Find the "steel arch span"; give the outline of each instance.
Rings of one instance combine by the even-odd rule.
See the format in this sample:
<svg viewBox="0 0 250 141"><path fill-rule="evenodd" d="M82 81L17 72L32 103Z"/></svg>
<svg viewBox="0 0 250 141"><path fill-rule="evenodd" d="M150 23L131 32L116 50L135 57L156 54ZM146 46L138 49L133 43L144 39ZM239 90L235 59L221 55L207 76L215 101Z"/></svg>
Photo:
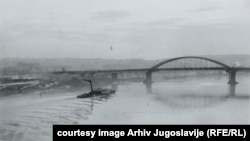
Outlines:
<svg viewBox="0 0 250 141"><path fill-rule="evenodd" d="M193 59L204 60L218 65L222 67L223 69L224 67L226 71L227 70L231 69L231 67L227 65L226 64L216 60L208 58L203 57L191 56L185 56L183 57L179 57L166 60L159 63L151 67L148 72L152 72L157 70L156 69L162 66L171 62L173 62L184 59Z"/></svg>

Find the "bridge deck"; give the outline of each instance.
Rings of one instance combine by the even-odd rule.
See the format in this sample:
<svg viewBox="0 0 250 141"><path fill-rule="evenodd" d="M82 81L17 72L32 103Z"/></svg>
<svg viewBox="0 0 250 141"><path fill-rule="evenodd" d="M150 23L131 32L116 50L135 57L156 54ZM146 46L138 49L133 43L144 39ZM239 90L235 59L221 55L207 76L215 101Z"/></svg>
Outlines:
<svg viewBox="0 0 250 141"><path fill-rule="evenodd" d="M150 70L151 69L145 68L140 68L138 69L125 69L109 70L93 70L77 71L56 71L52 73L56 74L60 74L64 73L71 74L80 74L97 73L114 73L131 72L146 72ZM191 70L198 71L209 71L216 70L221 71L219 70L225 71L229 70L227 68L219 67L203 68L198 68L193 67L195 68L160 68L153 70L156 71L187 71ZM237 68L231 68L232 70L241 71L249 71L250 73L250 68L239 67Z"/></svg>

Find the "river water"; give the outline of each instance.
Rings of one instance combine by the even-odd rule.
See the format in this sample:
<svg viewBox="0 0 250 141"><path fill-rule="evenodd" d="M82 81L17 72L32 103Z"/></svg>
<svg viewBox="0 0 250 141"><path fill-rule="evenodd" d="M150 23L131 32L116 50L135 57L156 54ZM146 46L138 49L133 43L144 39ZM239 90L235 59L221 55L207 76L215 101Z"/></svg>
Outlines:
<svg viewBox="0 0 250 141"><path fill-rule="evenodd" d="M153 94L146 94L145 86L141 83L128 83L120 84L115 94L103 97L98 97L82 99L77 99L76 96L84 92L79 91L70 93L44 94L37 92L25 95L14 95L7 97L0 98L0 141L43 141L52 140L52 125L55 124L250 124L250 99L244 95L250 95L250 89L248 86L250 83L249 78L242 77L240 83L237 87L237 97L233 98L225 98L228 92L228 87L226 77L219 80L213 79L209 80L197 79L176 80L161 82L155 82L153 85Z"/></svg>

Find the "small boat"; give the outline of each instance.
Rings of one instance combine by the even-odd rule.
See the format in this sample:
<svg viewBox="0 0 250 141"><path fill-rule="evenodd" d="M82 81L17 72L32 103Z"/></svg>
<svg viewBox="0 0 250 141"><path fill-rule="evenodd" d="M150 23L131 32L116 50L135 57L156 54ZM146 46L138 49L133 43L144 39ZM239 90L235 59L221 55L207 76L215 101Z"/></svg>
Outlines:
<svg viewBox="0 0 250 141"><path fill-rule="evenodd" d="M77 96L77 98L85 98L97 96L104 95L112 94L115 93L115 90L109 89L105 88L107 89L104 89L100 88L93 90L92 81L90 80L82 79L90 83L91 91L89 93L85 93Z"/></svg>
<svg viewBox="0 0 250 141"><path fill-rule="evenodd" d="M77 98L85 98L92 97L96 96L107 95L115 93L115 90L109 89L99 89L101 88L94 90L88 93L85 93L77 96Z"/></svg>

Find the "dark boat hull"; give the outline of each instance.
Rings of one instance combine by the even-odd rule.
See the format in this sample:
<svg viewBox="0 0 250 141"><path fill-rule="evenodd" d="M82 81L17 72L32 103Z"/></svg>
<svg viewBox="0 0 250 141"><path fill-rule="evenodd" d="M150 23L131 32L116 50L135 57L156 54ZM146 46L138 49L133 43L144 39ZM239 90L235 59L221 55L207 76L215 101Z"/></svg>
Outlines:
<svg viewBox="0 0 250 141"><path fill-rule="evenodd" d="M99 90L87 93L82 94L77 96L77 98L87 98L97 96L107 95L115 93L115 90L103 89L104 90Z"/></svg>

